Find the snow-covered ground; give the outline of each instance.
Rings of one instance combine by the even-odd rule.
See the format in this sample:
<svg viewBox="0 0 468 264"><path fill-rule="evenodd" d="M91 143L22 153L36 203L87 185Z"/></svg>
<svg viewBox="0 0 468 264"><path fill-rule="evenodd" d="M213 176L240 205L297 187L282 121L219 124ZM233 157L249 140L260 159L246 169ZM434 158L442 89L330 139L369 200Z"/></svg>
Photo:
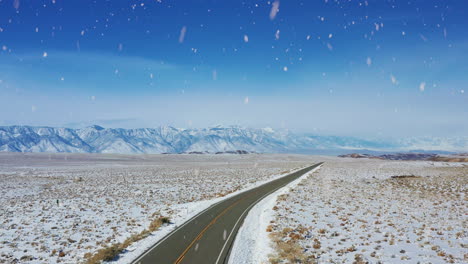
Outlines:
<svg viewBox="0 0 468 264"><path fill-rule="evenodd" d="M266 229L259 230L260 233L269 233L270 240L268 244L275 253L268 256L270 263L287 263L299 261L305 263L467 263L468 259L467 219L468 215L466 194L468 183L468 164L418 161L390 161L363 159L328 159L318 172L305 179L289 192L279 196L273 208L274 218ZM410 176L397 178L391 176Z"/></svg>
<svg viewBox="0 0 468 264"><path fill-rule="evenodd" d="M273 254L274 250L269 244L269 238L267 230L274 216L274 212L272 209L275 204L277 197L287 193L298 184L320 168L319 166L313 170L303 175L299 178L295 180L264 198L257 204L251 208L238 232L236 239L230 253L229 263L268 263L268 255Z"/></svg>
<svg viewBox="0 0 468 264"><path fill-rule="evenodd" d="M152 220L161 216L170 216L172 224L163 227L144 240L130 246L129 251L122 256L120 262L128 262L138 255L138 250L148 246L188 218L231 193L254 186L297 168L313 164L318 158L295 155L143 155L138 156L74 154L17 154L1 153L0 158L0 258L0 263L49 263L53 262L76 263L85 261L85 254L94 253L99 249L117 242L122 242L127 238L146 229Z"/></svg>

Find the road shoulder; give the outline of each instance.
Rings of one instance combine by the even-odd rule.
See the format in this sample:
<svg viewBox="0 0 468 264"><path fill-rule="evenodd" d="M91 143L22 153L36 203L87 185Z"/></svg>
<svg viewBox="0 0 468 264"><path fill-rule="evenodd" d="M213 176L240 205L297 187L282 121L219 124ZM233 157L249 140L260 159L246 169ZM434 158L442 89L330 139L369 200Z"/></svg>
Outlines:
<svg viewBox="0 0 468 264"><path fill-rule="evenodd" d="M229 256L229 263L268 263L268 255L274 252L270 244L270 239L268 235L267 228L270 223L270 221L274 219L273 214L273 207L275 204L278 197L283 194L288 193L291 188L293 188L303 180L319 169L323 165L320 165L312 170L266 197L254 206L251 208L238 232Z"/></svg>

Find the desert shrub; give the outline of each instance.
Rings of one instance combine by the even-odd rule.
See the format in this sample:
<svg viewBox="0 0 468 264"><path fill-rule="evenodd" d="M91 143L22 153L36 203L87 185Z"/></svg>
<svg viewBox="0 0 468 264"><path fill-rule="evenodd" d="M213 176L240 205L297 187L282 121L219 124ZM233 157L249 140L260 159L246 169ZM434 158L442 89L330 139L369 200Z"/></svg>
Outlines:
<svg viewBox="0 0 468 264"><path fill-rule="evenodd" d="M277 244L277 248L279 251L279 255L280 259L287 260L289 264L290 263L310 263L308 262L308 258L304 253L302 247L297 243L292 241L284 242L282 241Z"/></svg>
<svg viewBox="0 0 468 264"><path fill-rule="evenodd" d="M149 231L152 232L158 229L161 225L165 224L169 224L170 222L170 218L168 217L159 217L151 222L149 227Z"/></svg>
<svg viewBox="0 0 468 264"><path fill-rule="evenodd" d="M120 254L123 250L123 249L120 244L114 244L110 246L108 246L99 250L93 255L89 257L86 263L89 264L98 264L102 262L103 261L110 261L116 258L118 254Z"/></svg>

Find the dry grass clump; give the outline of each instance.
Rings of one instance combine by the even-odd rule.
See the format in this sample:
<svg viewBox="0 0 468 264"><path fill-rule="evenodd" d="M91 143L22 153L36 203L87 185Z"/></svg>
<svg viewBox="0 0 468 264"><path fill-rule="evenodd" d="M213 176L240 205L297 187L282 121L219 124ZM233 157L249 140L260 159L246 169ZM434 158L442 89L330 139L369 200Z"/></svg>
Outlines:
<svg viewBox="0 0 468 264"><path fill-rule="evenodd" d="M468 254L465 254L467 232L463 228L466 224L462 217L466 211L466 197L468 182L468 167L464 164L454 164L430 162L362 160L327 162L316 175L305 180L292 191L278 199L273 211L275 224L273 228L271 239L276 255L269 256L272 263L312 263L315 259L323 263L401 263L424 259L429 262L462 263L466 262ZM308 228L303 233L298 231L301 226Z"/></svg>
<svg viewBox="0 0 468 264"><path fill-rule="evenodd" d="M315 263L312 256L307 256L309 255L304 254L304 250L301 245L296 241L298 240L293 239L286 241L281 240L282 233L271 233L270 236L274 242L276 251L276 254L270 255L269 258L269 262L274 264L281 263L297 263Z"/></svg>
<svg viewBox="0 0 468 264"><path fill-rule="evenodd" d="M170 218L168 217L159 217L151 222L149 227L149 231L152 232L156 230L161 226L164 224L169 224L170 222Z"/></svg>
<svg viewBox="0 0 468 264"><path fill-rule="evenodd" d="M153 232L160 228L164 224L170 223L170 219L167 217L160 217L153 220L150 224L149 228L144 230L137 234L135 234L128 238L122 243L116 243L101 249L100 249L93 255L89 253L85 254L86 262L88 264L98 264L104 261L111 261L117 258L118 255L123 252L133 243L149 236L151 232Z"/></svg>
<svg viewBox="0 0 468 264"><path fill-rule="evenodd" d="M299 225L296 229L293 229L288 227L284 228L280 231L270 233L270 238L273 242L276 253L269 256L269 263L316 263L315 256L306 254L306 249L305 251L299 241L305 240L305 236L309 232L308 228ZM321 242L316 242L319 244ZM268 227L272 227L271 225Z"/></svg>
<svg viewBox="0 0 468 264"><path fill-rule="evenodd" d="M86 264L98 264L102 262L103 261L110 261L116 258L118 254L120 254L123 250L123 249L120 244L114 244L110 246L108 246L99 250L93 256L89 253L85 254L85 258L87 258Z"/></svg>
<svg viewBox="0 0 468 264"><path fill-rule="evenodd" d="M288 241L282 241L277 244L277 249L279 250L277 259L282 260L286 260L290 263L312 263L311 261L311 257L305 255L301 245L292 240Z"/></svg>

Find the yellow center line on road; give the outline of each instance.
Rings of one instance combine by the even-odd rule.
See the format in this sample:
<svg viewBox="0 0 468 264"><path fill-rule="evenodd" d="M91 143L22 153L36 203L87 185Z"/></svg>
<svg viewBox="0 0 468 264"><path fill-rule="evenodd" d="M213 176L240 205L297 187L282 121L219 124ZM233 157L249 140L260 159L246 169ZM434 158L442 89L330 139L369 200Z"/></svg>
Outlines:
<svg viewBox="0 0 468 264"><path fill-rule="evenodd" d="M175 264L179 264L184 258L187 253L193 246L196 242L202 238L204 234L217 220L218 219L225 214L236 205L247 198L248 197L252 195L253 194L248 194L231 205L224 210L209 223L198 235L189 245L177 259L174 263Z"/></svg>

